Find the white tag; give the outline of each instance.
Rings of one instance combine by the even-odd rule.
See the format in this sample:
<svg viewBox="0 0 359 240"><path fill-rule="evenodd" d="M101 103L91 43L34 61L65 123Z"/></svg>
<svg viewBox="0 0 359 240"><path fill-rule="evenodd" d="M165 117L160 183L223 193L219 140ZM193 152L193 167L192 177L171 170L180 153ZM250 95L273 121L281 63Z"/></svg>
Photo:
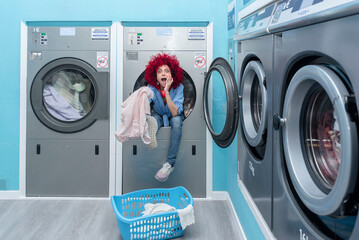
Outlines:
<svg viewBox="0 0 359 240"><path fill-rule="evenodd" d="M60 30L60 36L75 36L75 28L61 27Z"/></svg>

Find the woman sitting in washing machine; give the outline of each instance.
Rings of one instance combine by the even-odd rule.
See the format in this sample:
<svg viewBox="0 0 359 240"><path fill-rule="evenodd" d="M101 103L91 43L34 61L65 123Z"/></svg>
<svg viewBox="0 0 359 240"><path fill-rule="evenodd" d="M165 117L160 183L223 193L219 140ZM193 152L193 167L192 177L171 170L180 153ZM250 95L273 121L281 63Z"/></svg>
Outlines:
<svg viewBox="0 0 359 240"><path fill-rule="evenodd" d="M167 180L169 174L173 171L182 135L182 125L184 117L183 112L183 104L184 98L183 91L184 87L182 83L183 81L183 71L176 57L163 53L165 54L159 54L151 58L146 67L145 74L145 78L148 83L148 87L152 90L154 97L150 101L153 105L152 117L147 120L149 124L149 131L154 128L158 131L163 126L171 126L171 130L170 145L167 159L160 170L156 173L155 178L159 181L163 182ZM151 144L157 145L157 143L152 143L147 147L151 148Z"/></svg>

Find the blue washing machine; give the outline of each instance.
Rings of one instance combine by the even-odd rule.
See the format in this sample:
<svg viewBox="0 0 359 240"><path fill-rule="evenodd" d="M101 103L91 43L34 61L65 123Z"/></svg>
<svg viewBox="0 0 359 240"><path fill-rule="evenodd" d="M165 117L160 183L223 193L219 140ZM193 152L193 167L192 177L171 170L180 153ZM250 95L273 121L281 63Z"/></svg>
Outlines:
<svg viewBox="0 0 359 240"><path fill-rule="evenodd" d="M357 66L359 49L357 42L359 35L357 24L359 20L359 1L331 1L327 0L305 1L301 0L293 1L288 0L279 2L269 26L269 31L275 35L274 56L274 68L273 117L273 155L274 166L273 177L273 232L277 239L359 239L358 205L359 201L358 162L358 123L359 75Z"/></svg>
<svg viewBox="0 0 359 240"><path fill-rule="evenodd" d="M26 141L26 196L33 197L76 196L107 197L109 193L109 81L110 29L110 25L106 26L75 27L69 26L45 26L41 23L29 23L28 29L27 90Z"/></svg>

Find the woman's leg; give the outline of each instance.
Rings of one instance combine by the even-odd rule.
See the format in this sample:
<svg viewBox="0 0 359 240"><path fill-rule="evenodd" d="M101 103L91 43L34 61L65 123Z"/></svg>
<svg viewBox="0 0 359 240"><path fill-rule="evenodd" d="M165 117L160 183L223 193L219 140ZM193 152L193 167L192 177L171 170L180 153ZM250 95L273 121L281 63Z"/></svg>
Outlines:
<svg viewBox="0 0 359 240"><path fill-rule="evenodd" d="M183 115L179 115L181 116L172 117L170 120L171 130L170 145L167 161L171 166L174 166L175 164L182 136L182 131Z"/></svg>
<svg viewBox="0 0 359 240"><path fill-rule="evenodd" d="M157 134L159 130L164 124L163 123L163 117L154 111L153 111L151 115L156 119L158 128L157 130Z"/></svg>

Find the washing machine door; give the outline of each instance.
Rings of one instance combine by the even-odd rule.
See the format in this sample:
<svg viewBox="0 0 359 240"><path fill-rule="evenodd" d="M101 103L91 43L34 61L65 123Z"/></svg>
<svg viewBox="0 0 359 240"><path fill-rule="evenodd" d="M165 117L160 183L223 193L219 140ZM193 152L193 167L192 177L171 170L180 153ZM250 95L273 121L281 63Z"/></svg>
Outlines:
<svg viewBox="0 0 359 240"><path fill-rule="evenodd" d="M212 63L205 78L203 95L204 97L203 101L205 121L214 141L215 141L217 145L223 148L228 147L232 142L236 134L238 123L238 92L235 78L232 70L228 62L222 58L216 58Z"/></svg>
<svg viewBox="0 0 359 240"><path fill-rule="evenodd" d="M81 60L74 58L62 58L53 61L44 66L37 74L32 83L30 94L30 99L33 110L38 119L49 128L62 133L70 133L77 132L89 127L98 119L104 119L108 118L108 72L98 72L89 64Z"/></svg>
<svg viewBox="0 0 359 240"><path fill-rule="evenodd" d="M309 210L319 215L337 215L343 208L343 204L348 201L349 196L353 191L357 181L358 163L358 139L356 126L346 108L349 94L347 89L339 75L326 66L314 65L309 65L303 67L296 72L292 79L286 92L283 110L283 118L285 122L282 131L284 153L291 182L300 199Z"/></svg>
<svg viewBox="0 0 359 240"><path fill-rule="evenodd" d="M244 135L249 145L253 147L259 147L265 145L265 136L267 128L267 97L266 78L264 70L262 64L258 61L250 61L246 66L243 72L241 80L240 91L241 101L240 105L241 109L241 115L242 127Z"/></svg>

